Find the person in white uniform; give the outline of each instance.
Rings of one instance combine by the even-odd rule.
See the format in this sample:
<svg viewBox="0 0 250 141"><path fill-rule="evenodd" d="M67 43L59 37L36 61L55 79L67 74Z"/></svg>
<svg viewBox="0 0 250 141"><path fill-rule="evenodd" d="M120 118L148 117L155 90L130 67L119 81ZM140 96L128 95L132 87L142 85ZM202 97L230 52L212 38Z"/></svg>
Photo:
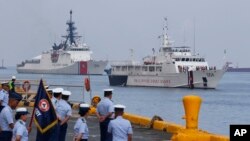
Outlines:
<svg viewBox="0 0 250 141"><path fill-rule="evenodd" d="M96 111L96 114L99 119L100 127L100 135L101 141L112 141L112 135L108 134L107 129L108 129L108 125L111 119L112 121L113 117L112 116L114 112L113 102L111 101L113 92L113 89L104 89L104 98L98 103Z"/></svg>
<svg viewBox="0 0 250 141"><path fill-rule="evenodd" d="M88 110L89 112L90 108L89 104L80 104L79 109L79 114L80 116L76 122L74 126L74 141L88 141L89 132L86 119L88 115Z"/></svg>
<svg viewBox="0 0 250 141"><path fill-rule="evenodd" d="M15 92L13 92L9 94L9 98L8 105L3 108L0 114L0 130L1 128L0 137L0 141L11 141L12 135L13 135L12 130L14 128L13 111L14 110L15 110L19 102L20 101L22 100L22 96L19 94Z"/></svg>
<svg viewBox="0 0 250 141"><path fill-rule="evenodd" d="M71 107L66 100L62 99L58 102L58 104L56 108L57 113L60 126L59 137L59 141L65 141L65 136L66 138L68 124L67 123L70 118L72 115L72 111ZM65 91L65 89L62 93L62 97L68 97L72 94L71 93L70 91Z"/></svg>
<svg viewBox="0 0 250 141"><path fill-rule="evenodd" d="M30 113L27 110L27 108L21 107L16 109L16 114L15 116L16 122L13 129L13 134L12 141L28 141L28 135L31 130L31 128L29 128L29 132L26 126L26 123L28 116L26 115Z"/></svg>
<svg viewBox="0 0 250 141"><path fill-rule="evenodd" d="M9 97L9 92L8 94L9 88L8 82L3 82L1 83L2 87L0 90L0 113L4 107L8 105Z"/></svg>
<svg viewBox="0 0 250 141"><path fill-rule="evenodd" d="M113 120L111 120L108 126L108 132L113 134L113 141L132 141L132 133L133 135L132 127L130 121L127 120L122 117L122 116L124 112L125 106L119 104L114 106L115 116L116 118Z"/></svg>
<svg viewBox="0 0 250 141"><path fill-rule="evenodd" d="M63 91L63 88L56 88L52 90L53 94L53 98L52 96L51 100L53 107L54 105L55 111L58 104L61 99L61 95Z"/></svg>

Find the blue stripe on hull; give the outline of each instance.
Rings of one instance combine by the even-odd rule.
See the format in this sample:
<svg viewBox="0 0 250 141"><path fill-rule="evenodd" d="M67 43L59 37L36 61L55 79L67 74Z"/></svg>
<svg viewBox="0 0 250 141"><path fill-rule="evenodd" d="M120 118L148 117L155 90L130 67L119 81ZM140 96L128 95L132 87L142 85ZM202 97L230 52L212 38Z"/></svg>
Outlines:
<svg viewBox="0 0 250 141"><path fill-rule="evenodd" d="M126 86L127 82L127 80L128 76L120 75L109 75L109 80L110 86Z"/></svg>

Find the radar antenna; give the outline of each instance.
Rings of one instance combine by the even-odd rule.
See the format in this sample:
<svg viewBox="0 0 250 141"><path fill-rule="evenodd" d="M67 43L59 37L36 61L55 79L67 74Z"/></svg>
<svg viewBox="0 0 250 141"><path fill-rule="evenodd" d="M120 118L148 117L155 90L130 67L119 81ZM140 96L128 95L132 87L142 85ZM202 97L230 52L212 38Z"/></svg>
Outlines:
<svg viewBox="0 0 250 141"><path fill-rule="evenodd" d="M83 36L78 36L78 33L74 31L77 29L74 25L75 24L72 20L72 13L73 13L71 9L70 12L70 20L66 23L68 26L67 32L68 34L64 36L61 36L67 39L66 40L64 43L66 47L68 41L69 39L69 43L70 45L74 44L77 45L76 42L76 40L82 37Z"/></svg>

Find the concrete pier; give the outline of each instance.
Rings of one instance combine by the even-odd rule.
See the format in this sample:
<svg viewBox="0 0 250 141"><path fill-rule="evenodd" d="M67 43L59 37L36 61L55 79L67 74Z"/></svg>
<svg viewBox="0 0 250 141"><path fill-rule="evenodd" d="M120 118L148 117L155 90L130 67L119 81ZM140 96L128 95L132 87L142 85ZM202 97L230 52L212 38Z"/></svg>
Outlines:
<svg viewBox="0 0 250 141"><path fill-rule="evenodd" d="M141 127L137 125L133 125L132 123L133 131L133 141L170 141L172 134L165 132L155 130L144 127ZM90 136L89 137L89 141L100 141L100 135L99 124L98 120L96 116L88 116L87 120L87 124L89 129ZM68 126L66 138L67 141L72 141L74 133L73 128L78 116L76 111L74 111L74 113L72 117L70 119L68 123ZM29 140L31 141L35 141L36 138L36 134L37 130L35 125L33 122L32 126L32 130L29 136ZM31 113L31 108L29 108L29 109ZM28 124L30 122L27 122L27 126ZM28 115L31 116L31 115L32 114Z"/></svg>

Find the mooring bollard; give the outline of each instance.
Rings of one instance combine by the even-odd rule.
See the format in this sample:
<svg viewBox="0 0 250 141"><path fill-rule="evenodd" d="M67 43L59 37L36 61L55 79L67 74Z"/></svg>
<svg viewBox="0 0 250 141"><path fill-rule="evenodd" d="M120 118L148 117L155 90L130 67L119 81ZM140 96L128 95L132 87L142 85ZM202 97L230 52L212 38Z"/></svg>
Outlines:
<svg viewBox="0 0 250 141"><path fill-rule="evenodd" d="M186 127L186 129L198 129L198 120L200 107L202 100L199 96L190 95L183 97L183 102L185 111Z"/></svg>
<svg viewBox="0 0 250 141"><path fill-rule="evenodd" d="M198 120L200 107L202 100L199 96L192 95L188 95L183 98L183 103L185 111L185 115L184 119L186 120L186 129L180 130L176 135L175 133L171 139L173 141L210 141L210 135L206 133L202 132L198 130Z"/></svg>

